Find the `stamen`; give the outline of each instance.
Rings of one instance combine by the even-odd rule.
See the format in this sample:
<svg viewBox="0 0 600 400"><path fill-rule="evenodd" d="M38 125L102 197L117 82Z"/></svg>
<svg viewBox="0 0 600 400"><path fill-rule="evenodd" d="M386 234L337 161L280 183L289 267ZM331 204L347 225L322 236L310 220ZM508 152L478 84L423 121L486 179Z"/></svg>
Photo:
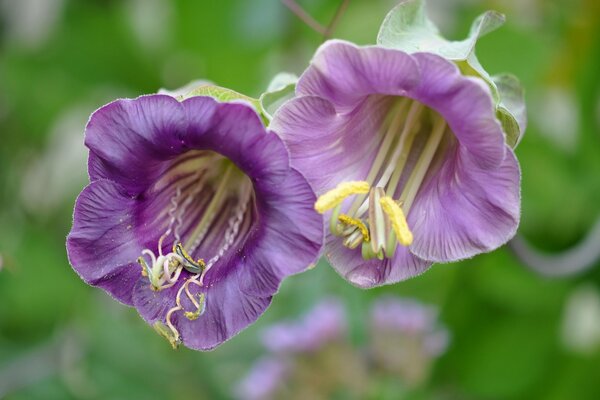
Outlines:
<svg viewBox="0 0 600 400"><path fill-rule="evenodd" d="M355 194L363 194L369 192L369 183L364 181L352 181L348 182L343 182L339 184L333 189L320 196L317 200L314 207L316 211L322 214L328 210L333 208L339 205L348 197Z"/></svg>
<svg viewBox="0 0 600 400"><path fill-rule="evenodd" d="M210 202L205 211L203 216L186 243L186 247L193 250L199 234L203 232L210 222L211 215L213 215L217 206L221 204L224 196L227 192L228 185L233 171L233 164L230 164L226 169L220 182Z"/></svg>
<svg viewBox="0 0 600 400"><path fill-rule="evenodd" d="M192 312L188 311L184 312L184 315L187 319L192 321L195 320L204 313L206 305L205 299L206 297L205 293L202 292L197 295L198 297L198 302L196 302L194 298L190 295L188 294L189 297L193 302L196 307L196 311Z"/></svg>
<svg viewBox="0 0 600 400"><path fill-rule="evenodd" d="M416 134L419 120L418 118L421 114L424 108L422 104L415 101L411 105L403 127L400 133L398 142L393 153L388 161L387 166L376 185L376 187L385 187L390 179L390 177L397 168L400 174L401 173L413 143ZM367 209L369 203L365 201L356 211L356 215L361 216Z"/></svg>
<svg viewBox="0 0 600 400"><path fill-rule="evenodd" d="M238 205L237 205L233 215L228 222L228 229L225 234L224 239L224 243L216 255L211 258L207 263L200 276L200 282L192 282L202 286L204 277L210 269L229 249L234 243L238 235L242 223L250 223L250 220L244 218L252 193L252 185L250 181L246 181L249 182L240 189L241 193ZM242 228L248 228L245 224Z"/></svg>
<svg viewBox="0 0 600 400"><path fill-rule="evenodd" d="M443 117L438 116L435 121L432 133L429 137L420 156L419 157L399 199L407 215L427 172L437 149L440 143L446 128L446 122Z"/></svg>
<svg viewBox="0 0 600 400"><path fill-rule="evenodd" d="M150 270L150 268L147 264L145 260L141 255L139 258L138 256L137 262L140 264L142 268L142 273L141 271L142 276L147 277Z"/></svg>
<svg viewBox="0 0 600 400"><path fill-rule="evenodd" d="M364 242L370 242L370 237L369 232L365 224L361 220L353 218L345 214L341 214L338 218L339 222L343 224L348 226L352 226L356 227L361 232L362 238Z"/></svg>
<svg viewBox="0 0 600 400"><path fill-rule="evenodd" d="M392 173L399 160L399 158L403 153L407 156L411 147L407 148L407 140L412 145L412 138L414 138L414 132L417 131L418 119L421 114L424 107L420 102L412 102L407 118L399 138L399 141L394 152L391 157L384 172L381 177L376 186L383 187L387 184Z"/></svg>
<svg viewBox="0 0 600 400"><path fill-rule="evenodd" d="M178 331L174 328L172 329L161 322L157 320L153 325L154 330L161 336L168 340L174 350L177 349L179 344L180 344L179 335Z"/></svg>
<svg viewBox="0 0 600 400"><path fill-rule="evenodd" d="M402 208L390 197L386 196L379 200L383 210L387 215L391 222L393 230L399 243L405 246L412 244L413 236L409 228Z"/></svg>
<svg viewBox="0 0 600 400"><path fill-rule="evenodd" d="M181 243L177 243L177 244L173 246L173 252L183 258L183 268L192 273L200 273L204 269L206 265L203 259L199 259L196 261L193 260L190 255L186 252Z"/></svg>
<svg viewBox="0 0 600 400"><path fill-rule="evenodd" d="M380 169L383 164L388 153L391 145L398 131L407 106L410 99L406 98L402 98L393 106L390 114L393 116L392 120L385 133L377 154L375 158L368 174L366 180L371 185L375 180ZM362 195L356 197L349 209L348 214L354 215L365 200L366 196Z"/></svg>

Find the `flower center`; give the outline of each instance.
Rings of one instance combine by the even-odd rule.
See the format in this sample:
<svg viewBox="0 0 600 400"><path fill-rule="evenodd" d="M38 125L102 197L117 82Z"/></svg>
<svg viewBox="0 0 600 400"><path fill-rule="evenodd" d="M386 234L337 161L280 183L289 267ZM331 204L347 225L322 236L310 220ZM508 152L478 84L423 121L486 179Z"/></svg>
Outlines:
<svg viewBox="0 0 600 400"><path fill-rule="evenodd" d="M229 160L215 153L207 151L190 151L176 158L165 170L154 186L146 193L148 214L155 219L156 226L165 230L158 240L157 255L148 248L142 251L138 261L142 268L142 275L148 278L151 290L160 291L173 287L180 279L186 279L175 296L175 305L166 313L165 322L157 321L153 327L176 348L180 340L179 333L172 321L173 315L180 311L188 320L195 320L203 314L207 302L204 281L207 273L232 247L242 242L251 228L255 215L253 183ZM194 259L190 254L201 254L211 256L206 263L202 258ZM164 250L165 242L171 243L169 253Z"/></svg>
<svg viewBox="0 0 600 400"><path fill-rule="evenodd" d="M330 229L333 235L340 237L346 247L354 249L361 245L361 252L364 259L393 257L398 244L409 247L413 239L406 217L427 174L432 169L434 159L447 130L446 122L439 114L416 101L406 98L395 99L377 137L380 143L365 181L343 182L317 199L314 207L320 214L332 209L330 220ZM353 196L353 201L344 207L344 201Z"/></svg>

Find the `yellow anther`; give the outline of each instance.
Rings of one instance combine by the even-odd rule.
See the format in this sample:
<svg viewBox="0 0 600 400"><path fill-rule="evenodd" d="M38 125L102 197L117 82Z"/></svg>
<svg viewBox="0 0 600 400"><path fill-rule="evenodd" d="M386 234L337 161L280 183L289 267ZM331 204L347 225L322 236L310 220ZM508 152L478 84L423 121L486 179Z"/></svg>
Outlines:
<svg viewBox="0 0 600 400"><path fill-rule="evenodd" d="M148 275L147 271L148 269L147 263L145 262L144 258L140 256L139 258L138 256L137 262L141 265L142 269L141 274L143 277L147 277Z"/></svg>
<svg viewBox="0 0 600 400"><path fill-rule="evenodd" d="M392 224L392 228L397 238L399 243L405 246L409 246L413 240L413 235L409 228L402 208L389 196L385 196L379 200L383 210L389 218Z"/></svg>
<svg viewBox="0 0 600 400"><path fill-rule="evenodd" d="M173 253L177 254L184 259L183 267L190 272L195 273L201 272L206 267L205 263L203 259L199 259L195 262L193 259L187 252L183 247L182 243L178 243L173 245Z"/></svg>
<svg viewBox="0 0 600 400"><path fill-rule="evenodd" d="M369 242L370 238L369 231L365 224L360 220L349 216L345 214L341 214L338 218L339 222L345 225L357 227L360 231L364 242Z"/></svg>
<svg viewBox="0 0 600 400"><path fill-rule="evenodd" d="M333 189L320 196L317 200L314 207L317 212L322 213L339 205L348 197L355 194L364 194L369 192L370 187L368 182L364 181L351 181L349 182L343 182L339 184Z"/></svg>

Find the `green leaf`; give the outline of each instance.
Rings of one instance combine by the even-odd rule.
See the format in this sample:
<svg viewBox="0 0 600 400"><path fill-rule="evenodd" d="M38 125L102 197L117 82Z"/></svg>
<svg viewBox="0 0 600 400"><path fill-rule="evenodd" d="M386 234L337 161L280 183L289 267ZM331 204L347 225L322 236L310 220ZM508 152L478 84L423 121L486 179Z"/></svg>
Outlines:
<svg viewBox="0 0 600 400"><path fill-rule="evenodd" d="M517 79L510 75L500 75L492 78L480 63L475 54L475 47L479 38L501 26L505 21L504 15L494 11L487 11L476 18L472 25L468 36L462 41L450 41L441 36L437 27L426 15L425 0L404 0L390 11L384 20L380 28L377 39L378 44L385 47L398 49L408 53L421 52L430 52L455 62L464 74L481 78L489 85L497 107L497 115L502 124L508 145L515 147L519 142L526 126L525 107L523 92Z"/></svg>
<svg viewBox="0 0 600 400"><path fill-rule="evenodd" d="M264 116L270 121L276 110L280 107L287 101L294 97L295 93L295 89L298 78L296 75L284 72L276 75L270 83L266 92L261 95L259 99Z"/></svg>

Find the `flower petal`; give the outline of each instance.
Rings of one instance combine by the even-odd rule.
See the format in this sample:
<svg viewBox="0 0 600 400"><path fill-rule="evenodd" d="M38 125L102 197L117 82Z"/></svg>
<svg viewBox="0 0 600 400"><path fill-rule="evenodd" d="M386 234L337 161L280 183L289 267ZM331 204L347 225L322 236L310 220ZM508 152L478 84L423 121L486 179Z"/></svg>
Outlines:
<svg viewBox="0 0 600 400"><path fill-rule="evenodd" d="M413 58L404 52L374 46L370 47L360 47L348 42L337 40L329 40L319 48L310 65L301 77L297 85L297 95L316 95L329 100L335 104L337 109L342 108L352 108L362 101L365 96L373 94L396 95L403 95L418 83L419 79L418 67Z"/></svg>
<svg viewBox="0 0 600 400"><path fill-rule="evenodd" d="M378 151L377 129L382 125L389 103L384 99L375 97L365 101L350 113L338 114L332 103L325 99L314 96L303 96L289 101L277 111L271 124L271 129L283 138L290 151L292 165L300 170L306 177L319 195L333 188L341 181L364 180Z"/></svg>
<svg viewBox="0 0 600 400"><path fill-rule="evenodd" d="M180 153L183 145L180 138L186 129L185 116L179 102L170 96L164 95L152 95L131 99L123 99L115 101L97 110L91 117L86 127L85 143L96 156L90 158L88 165L91 180L110 179L122 185L132 194L140 192L142 188L147 187L160 172L162 161Z"/></svg>
<svg viewBox="0 0 600 400"><path fill-rule="evenodd" d="M172 321L178 330L184 345L190 348L200 350L210 350L232 337L252 323L264 312L271 302L271 296L240 296L240 273L245 264L234 254L229 254L226 263L236 263L236 266L226 278L202 290L206 295L206 304L204 313L194 320L189 320L183 315L183 311L178 311L172 314ZM175 304L175 299L177 292L183 283L182 278L177 285L159 292L153 292L148 287L148 283L140 281L136 286L133 293L133 301L140 314L148 323L152 324L157 321L164 321L165 315ZM182 301L187 310L194 311L184 294ZM199 291L197 286L191 284L190 291L196 295Z"/></svg>
<svg viewBox="0 0 600 400"><path fill-rule="evenodd" d="M330 236L326 245L326 256L333 268L344 278L354 285L363 289L400 282L416 276L422 273L431 266L431 262L422 259L411 254L407 247L399 246L398 247L393 258L381 260L376 259L367 261L362 258L360 250L346 248L342 243L341 239L333 236Z"/></svg>
<svg viewBox="0 0 600 400"><path fill-rule="evenodd" d="M241 292L248 294L273 295L278 289L279 283L284 277L304 271L310 265L317 262L323 242L324 232L323 217L314 211L313 205L316 200L316 196L304 177L296 170L290 169L287 178L276 187L261 185L255 191L260 199L258 206L262 221L257 233L246 244L247 267L241 269Z"/></svg>
<svg viewBox="0 0 600 400"><path fill-rule="evenodd" d="M458 146L449 150L449 156L437 172L428 178L421 189L409 214L408 221L415 238L410 250L419 257L437 262L448 262L471 257L479 253L492 250L507 242L515 233L518 226L520 215L520 172L518 163L512 151L507 149L506 156L499 168L490 171L479 168L464 147Z"/></svg>
<svg viewBox="0 0 600 400"><path fill-rule="evenodd" d="M504 158L506 149L504 136L500 122L496 119L493 99L488 86L480 78L467 77L463 76L454 64L438 56L427 53L418 53L413 55L418 62L421 73L421 83L408 95L432 108L444 117L449 126L460 142L464 146L476 157L474 161L479 165L485 168L496 168Z"/></svg>
<svg viewBox="0 0 600 400"><path fill-rule="evenodd" d="M182 104L190 126L182 139L189 148L202 149L208 149L218 152L231 160L247 175L254 180L260 180L268 178L270 183L274 184L284 179L289 168L289 157L283 142L275 135L266 134L265 128L257 113L251 106L244 102L220 103L209 97L199 97L187 98ZM197 110L208 110L202 112Z"/></svg>
<svg viewBox="0 0 600 400"><path fill-rule="evenodd" d="M136 238L134 231L134 217L131 211L135 200L125 195L122 189L112 182L105 180L97 180L86 187L76 201L73 227L67 238L67 250L70 263L86 283L102 287L118 300L131 306L131 294L133 286L140 276L140 267L134 263L142 249Z"/></svg>

